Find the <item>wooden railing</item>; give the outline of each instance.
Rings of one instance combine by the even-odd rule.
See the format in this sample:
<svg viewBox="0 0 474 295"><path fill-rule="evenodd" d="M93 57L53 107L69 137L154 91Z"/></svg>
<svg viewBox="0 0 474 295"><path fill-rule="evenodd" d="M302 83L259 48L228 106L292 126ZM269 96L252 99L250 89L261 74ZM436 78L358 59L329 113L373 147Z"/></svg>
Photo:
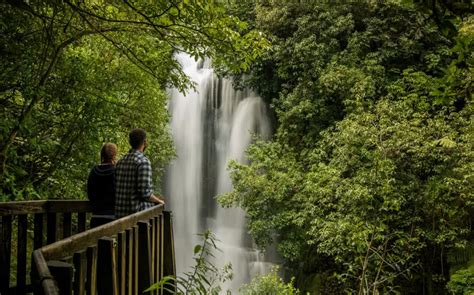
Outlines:
<svg viewBox="0 0 474 295"><path fill-rule="evenodd" d="M88 201L67 200L40 200L36 201L8 202L0 203L0 215L1 219L0 230L0 294L22 294L32 291L32 284L27 280L29 275L27 272L30 261L27 257L31 257L33 249L41 248L43 245L53 243L60 239L71 236L71 234L85 231L87 227L87 213L90 213L92 208Z"/></svg>
<svg viewBox="0 0 474 295"><path fill-rule="evenodd" d="M11 235L12 216L18 215L18 245L26 234L20 232L27 228L24 216L27 210L35 215L35 233L34 238L36 247L43 234L36 233L36 225L42 223L36 214L66 214L62 223L63 235L61 240L49 239L52 243L35 250L32 256L32 290L39 294L108 294L140 294L152 284L169 275L175 275L174 250L171 213L163 210L163 206L157 206L122 218L92 229L84 231L86 218L80 215L90 211L90 205L86 202L81 203L77 201L66 206L66 201L47 201L41 206L33 206L27 202L21 202L22 210L18 203L0 203L0 213L2 217L2 254L5 246L11 245L3 236L10 228L10 241ZM71 236L71 213L78 211L78 207L72 205L79 205L77 234ZM5 294L13 293L22 294L26 289L21 279L17 279L17 286L8 288ZM26 274L26 268L20 266L20 262L26 261L26 250L19 251L17 273ZM3 267L3 261L10 261L3 253L0 258L3 280L7 281L10 265ZM57 231L52 225L56 215L48 217L47 236ZM155 293L163 294L163 290Z"/></svg>

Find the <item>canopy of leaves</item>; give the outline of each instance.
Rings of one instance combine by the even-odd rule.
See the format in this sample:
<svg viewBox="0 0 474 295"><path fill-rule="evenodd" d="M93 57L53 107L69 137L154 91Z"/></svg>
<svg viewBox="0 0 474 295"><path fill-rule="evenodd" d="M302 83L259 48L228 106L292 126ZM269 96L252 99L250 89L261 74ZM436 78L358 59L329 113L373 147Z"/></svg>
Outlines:
<svg viewBox="0 0 474 295"><path fill-rule="evenodd" d="M388 1L334 5L295 2L259 1L256 6L256 27L269 33L273 44L267 54L256 61L249 74L242 78L243 83L252 86L272 104L277 116L277 131L272 141L256 143L248 151L250 165L230 164L234 191L221 197L221 202L228 206L237 204L247 212L250 231L258 244L264 246L275 240L280 252L299 276L301 282L312 273L326 273L322 293L368 293L404 291L432 294L438 290L442 293L450 276L446 258L449 249L462 248L471 236L471 219L474 202L474 138L472 88L474 34L472 17L455 18L456 34L444 33L430 13L416 6ZM306 284L302 289L315 290Z"/></svg>
<svg viewBox="0 0 474 295"><path fill-rule="evenodd" d="M88 170L97 161L100 146L109 140L118 144L120 153L128 151L127 134L131 128L140 127L149 131L152 145L147 152L155 168L156 182L160 178L161 168L174 154L167 124L168 120L166 87L176 87L182 91L192 85L173 56L177 50L189 52L195 59L211 57L217 65L237 72L246 69L252 60L268 45L259 32L247 29L247 25L236 17L226 15L224 8L218 1L190 1L186 0L166 1L35 1L8 1L0 3L0 68L0 101L2 116L0 128L0 170L3 200L42 198L76 198L81 195Z"/></svg>

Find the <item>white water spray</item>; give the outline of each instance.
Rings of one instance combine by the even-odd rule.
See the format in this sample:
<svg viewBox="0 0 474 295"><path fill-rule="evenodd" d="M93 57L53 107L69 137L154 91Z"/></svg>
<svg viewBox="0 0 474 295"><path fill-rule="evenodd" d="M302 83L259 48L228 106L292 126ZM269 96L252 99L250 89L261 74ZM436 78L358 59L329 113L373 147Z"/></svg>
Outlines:
<svg viewBox="0 0 474 295"><path fill-rule="evenodd" d="M252 246L252 242L246 231L244 211L235 208L225 209L220 207L215 200L216 195L231 191L232 185L226 168L229 160L234 159L242 163L246 162L245 151L251 142L252 134L258 134L264 139L270 137L271 131L267 109L262 99L248 90L238 91L234 89L230 80L216 77L212 68L206 67L201 68L190 56L180 52L176 57L181 64L185 73L196 83L196 91L183 95L175 89L171 90L170 112L172 117L171 126L177 153L177 157L167 169L165 193L174 215L173 223L175 235L176 260L178 273L186 272L193 263L192 258L194 245L198 244L199 240L196 234L209 229L216 234L217 238L221 241L218 245L222 252L214 253L219 265L231 262L235 278L225 287L235 291L243 284L249 282L250 278L265 271L267 263L261 262L261 255Z"/></svg>

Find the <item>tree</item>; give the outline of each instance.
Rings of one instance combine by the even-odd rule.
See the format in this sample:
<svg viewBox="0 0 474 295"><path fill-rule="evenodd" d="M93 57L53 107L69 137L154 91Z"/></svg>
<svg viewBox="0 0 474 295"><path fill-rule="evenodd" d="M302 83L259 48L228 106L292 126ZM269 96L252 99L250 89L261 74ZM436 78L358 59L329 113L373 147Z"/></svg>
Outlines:
<svg viewBox="0 0 474 295"><path fill-rule="evenodd" d="M83 178L101 141L118 139L129 128L141 124L152 130L156 139L161 141L160 152L156 154L156 160L162 163L171 157L172 149L166 125L167 120L165 88L173 86L183 91L191 84L172 55L177 50L187 51L196 58L212 57L216 64L226 65L233 70L245 69L253 58L259 55L266 42L257 31L240 32L246 25L235 17L227 17L220 3L212 1L133 1L105 2L100 5L94 2L72 1L38 1L10 1L1 4L1 57L0 95L4 118L0 134L0 162L4 197L11 199L31 191L47 179L57 182L64 177ZM76 190L82 181L74 179ZM67 175L56 174L58 167ZM71 175L67 171L76 171Z"/></svg>
<svg viewBox="0 0 474 295"><path fill-rule="evenodd" d="M457 29L457 37L443 34L429 14L412 7L394 3L353 4L336 6L263 1L256 7L258 28L271 32L272 49L254 64L244 83L252 85L273 104L278 121L277 133L271 142L259 142L248 149L250 165L231 164L230 169L235 191L220 197L225 206L239 205L247 212L250 232L261 247L276 240L278 249L298 276L297 285L303 290L315 288L302 283L318 276L323 278L323 293L349 292L362 294L395 291L425 292L432 294L443 292L449 276L447 254L452 248L462 248L471 236L469 222L473 204L472 103L472 17L465 20Z"/></svg>

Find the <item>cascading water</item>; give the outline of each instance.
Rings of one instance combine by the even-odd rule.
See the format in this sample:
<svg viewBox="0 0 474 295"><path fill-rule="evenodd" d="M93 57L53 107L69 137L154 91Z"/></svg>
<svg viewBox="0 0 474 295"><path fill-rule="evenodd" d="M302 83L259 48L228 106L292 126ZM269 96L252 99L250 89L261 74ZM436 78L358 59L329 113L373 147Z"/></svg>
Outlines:
<svg viewBox="0 0 474 295"><path fill-rule="evenodd" d="M218 245L222 252L215 253L217 263L221 265L228 262L232 264L234 279L225 287L235 291L252 277L265 271L267 263L262 262L262 255L252 247L252 243L246 231L244 211L234 208L225 210L216 203L215 196L229 191L233 188L226 168L230 159L234 159L242 163L246 161L245 151L251 141L253 134L258 134L263 138L268 138L272 132L266 106L260 97L248 90L238 91L233 88L231 80L215 77L212 68L196 62L188 55L181 53L175 57L181 64L185 73L196 83L196 90L184 95L175 89L171 89L170 112L172 117L171 126L177 154L177 158L171 163L167 170L165 184L165 193L174 216L174 227L178 274L188 270L193 264L193 247L200 242L196 234L209 229L216 234L217 238L221 241Z"/></svg>

